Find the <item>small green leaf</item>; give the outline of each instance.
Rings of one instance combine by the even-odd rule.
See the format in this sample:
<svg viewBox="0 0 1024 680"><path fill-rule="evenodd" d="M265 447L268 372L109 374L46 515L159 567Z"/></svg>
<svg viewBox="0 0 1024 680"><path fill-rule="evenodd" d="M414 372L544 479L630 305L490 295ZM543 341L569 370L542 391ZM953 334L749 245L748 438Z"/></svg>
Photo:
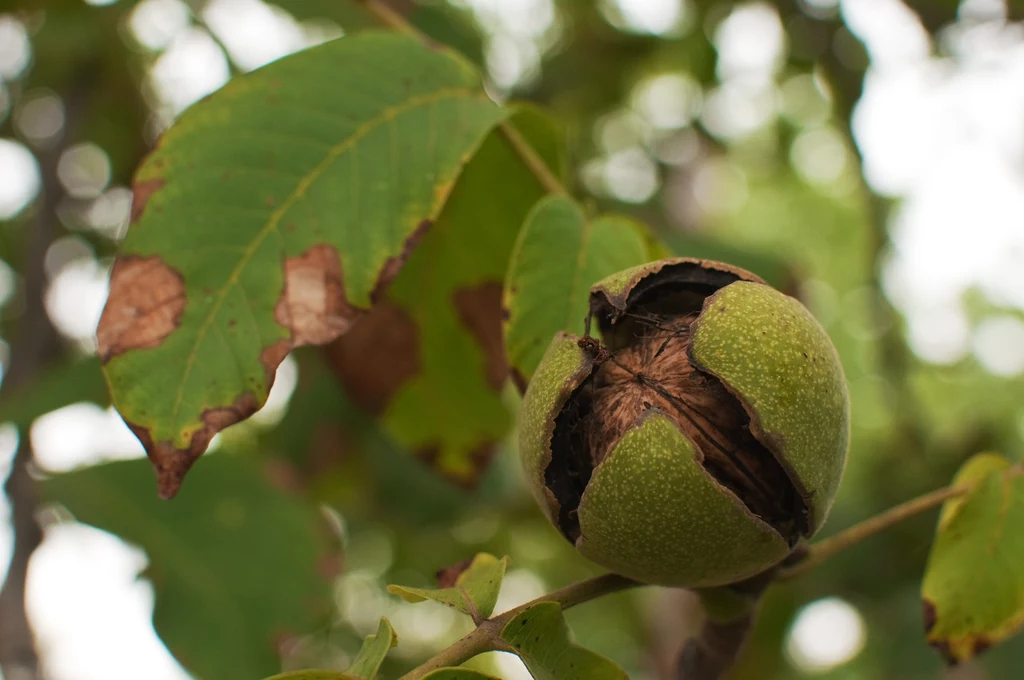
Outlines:
<svg viewBox="0 0 1024 680"><path fill-rule="evenodd" d="M554 195L539 202L527 217L520 231L505 281L503 300L508 314L504 329L508 359L522 385L529 380L555 333L563 329L582 336L588 310L589 288L597 281L618 271L647 262L664 250L646 227L626 217L604 216L589 221L578 204L568 197Z"/></svg>
<svg viewBox="0 0 1024 680"><path fill-rule="evenodd" d="M376 634L367 636L354 662L345 672L345 676L357 680L374 680L383 661L392 647L396 646L398 642L397 635L388 620L382 617Z"/></svg>
<svg viewBox="0 0 1024 680"><path fill-rule="evenodd" d="M421 602L429 599L453 608L472 617L477 621L489 618L493 611L509 560L508 556L498 559L492 555L480 553L472 561L456 578L453 586L439 589L422 589L393 585L388 586L388 591L410 602Z"/></svg>
<svg viewBox="0 0 1024 680"><path fill-rule="evenodd" d="M559 604L554 602L542 602L523 611L509 622L502 631L501 638L513 648L536 680L628 680L626 673L613 662L598 654L573 643Z"/></svg>
<svg viewBox="0 0 1024 680"><path fill-rule="evenodd" d="M183 492L182 505L160 501L148 488L154 474L146 460L117 461L53 476L40 482L41 496L64 505L78 520L114 534L146 550L150 563L144 575L152 581L155 593L153 625L168 649L197 677L221 680L253 680L280 670L276 646L283 635L300 635L316 629L330 613L330 574L324 571L338 555L317 505L278 489L271 474L256 457L222 451L202 462L202 474Z"/></svg>
<svg viewBox="0 0 1024 680"><path fill-rule="evenodd" d="M470 669L453 667L454 668L442 668L431 672L424 677L423 680L500 680L502 679Z"/></svg>
<svg viewBox="0 0 1024 680"><path fill-rule="evenodd" d="M929 558L922 588L927 641L942 653L951 664L965 661L1014 634L1024 625L1024 534L1019 530L1024 524L1024 477L1009 470L1011 464L999 455L979 454L968 461L957 474L954 485L976 484L967 494L950 500L944 505Z"/></svg>

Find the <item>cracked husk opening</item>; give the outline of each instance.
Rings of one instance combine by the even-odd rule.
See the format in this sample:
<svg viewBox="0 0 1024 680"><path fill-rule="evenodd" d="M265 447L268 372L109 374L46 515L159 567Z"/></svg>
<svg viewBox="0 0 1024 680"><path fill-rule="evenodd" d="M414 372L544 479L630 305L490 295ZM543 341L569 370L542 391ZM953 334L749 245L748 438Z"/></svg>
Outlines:
<svg viewBox="0 0 1024 680"><path fill-rule="evenodd" d="M657 409L672 419L696 446L701 464L714 479L734 494L749 511L777 530L792 547L807 531L807 505L774 454L751 433L749 416L741 403L717 378L693 365L688 357L692 328L708 290L681 291L677 288L665 296L645 295L647 300L624 311L614 325L603 323L606 358L573 394L556 419L552 443L552 460L546 471L546 482L560 504L559 526L568 539L575 542L581 533L576 511L593 470L611 453L620 439L647 410ZM594 344L591 338L583 338L581 346Z"/></svg>

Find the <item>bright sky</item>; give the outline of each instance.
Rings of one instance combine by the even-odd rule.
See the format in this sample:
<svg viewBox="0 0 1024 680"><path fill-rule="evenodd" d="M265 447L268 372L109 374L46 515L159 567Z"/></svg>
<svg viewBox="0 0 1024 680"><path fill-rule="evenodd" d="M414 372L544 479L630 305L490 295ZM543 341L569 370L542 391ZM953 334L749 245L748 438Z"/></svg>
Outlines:
<svg viewBox="0 0 1024 680"><path fill-rule="evenodd" d="M903 199L892 226L894 249L884 268L887 292L907 317L912 350L929 361L953 362L972 352L989 371L1006 376L1024 373L1024 323L1009 314L991 317L972 330L960 302L964 291L977 287L994 302L1024 310L1024 114L1024 30L1000 25L1001 0L968 0L961 14L970 19L944 35L945 47L958 61L934 58L927 34L899 0L804 0L819 11L840 9L854 32L867 44L873 63L853 122L870 184L879 193ZM38 631L44 659L55 680L176 680L188 677L154 636L150 621L152 589L136 577L147 561L141 552L104 533L74 524L53 527L31 565L28 610ZM660 177L645 144L660 131L682 129L699 115L707 127L724 138L742 137L764 124L793 92L814 91L809 77L792 78L779 90L774 81L786 47L778 18L768 6L754 3L737 12L717 28L722 86L704 96L686 73L666 74L639 84L629 110L609 114L596 131L607 154L582 169L587 185L627 201L643 202L659 188ZM141 0L129 28L141 46L162 53L148 76L162 108L154 134L190 103L221 86L229 75L227 56L205 30L194 27L188 8L179 0ZM303 24L257 0L212 0L201 15L243 70L339 34L329 26ZM551 0L464 0L491 32L487 63L499 92L535 74L540 54L558 38ZM41 467L59 471L103 459L142 455L139 446L114 413L89 404L75 404L38 419L30 433ZM85 240L71 235L55 247L46 261L52 278L46 305L59 330L93 352L93 333L106 293L107 262L97 262ZM792 626L787 649L794 663L808 670L829 668L854 657L864 643L863 621L850 604L833 598L806 606ZM131 195L124 187L109 187L109 164L102 149L85 142L67 151L58 174L67 191L87 204L81 216L93 229L115 236L123 232ZM807 181L826 184L841 176L846 161L840 139L804 110L805 129L789 153ZM680 0L603 0L601 7L611 22L635 32L665 33L687 29L691 18ZM0 218L17 214L38 190L38 168L22 142L0 139ZM18 131L32 143L45 143L64 123L60 100L48 93L37 93L14 114ZM18 21L0 16L0 112L11 106L2 79L15 77L31 61L28 36ZM270 423L282 415L296 378L294 362L285 362L263 418ZM509 574L508 605L527 600L544 588L534 574ZM353 598L367 597L384 607L378 588L358 573L345 576ZM9 426L0 428L0 477L4 477L18 436ZM10 559L8 507L0 500L0 566ZM16 279L6 265L0 266L0 304L10 296ZM700 172L710 188L720 184L729 169L711 165ZM528 677L517 660L507 658L502 669L509 678ZM414 610L394 609L409 629L423 628ZM659 152L681 160L688 152L685 142Z"/></svg>

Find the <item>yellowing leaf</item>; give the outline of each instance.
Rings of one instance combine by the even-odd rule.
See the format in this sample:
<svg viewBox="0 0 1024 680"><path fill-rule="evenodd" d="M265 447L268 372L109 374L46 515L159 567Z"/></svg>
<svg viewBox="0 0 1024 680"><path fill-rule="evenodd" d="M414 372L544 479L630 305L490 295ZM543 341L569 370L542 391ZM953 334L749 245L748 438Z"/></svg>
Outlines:
<svg viewBox="0 0 1024 680"><path fill-rule="evenodd" d="M1017 632L1024 624L1024 518L1024 476L1011 468L1007 460L994 454L979 454L965 464L955 478L954 485L976 484L968 493L945 503L930 554L922 588L926 632L929 643L941 652L950 664L965 661Z"/></svg>

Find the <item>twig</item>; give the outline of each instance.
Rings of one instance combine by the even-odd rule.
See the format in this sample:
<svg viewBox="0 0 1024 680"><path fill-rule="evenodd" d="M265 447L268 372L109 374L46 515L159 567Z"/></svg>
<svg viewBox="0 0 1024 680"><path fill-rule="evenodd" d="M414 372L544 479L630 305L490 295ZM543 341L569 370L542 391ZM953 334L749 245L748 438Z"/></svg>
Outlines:
<svg viewBox="0 0 1024 680"><path fill-rule="evenodd" d="M569 586L514 608L496 617L483 621L471 632L418 667L403 676L398 680L418 680L432 671L443 667L458 666L476 655L489 651L508 651L508 647L500 638L501 633L506 624L523 611L542 602L557 602L564 610L608 594L643 585L625 577L613 574L604 574Z"/></svg>
<svg viewBox="0 0 1024 680"><path fill-rule="evenodd" d="M787 580L797 577L814 568L836 554L899 523L940 506L945 501L969 493L978 483L944 487L907 501L823 540L809 546L803 559L790 566L781 568L775 580ZM1006 469L1005 475L1015 476L1024 474L1024 469L1019 464Z"/></svg>
<svg viewBox="0 0 1024 680"><path fill-rule="evenodd" d="M546 192L554 194L567 194L568 191L542 158L511 123L503 121L498 128L515 153L534 176ZM431 38L413 26L401 15L379 0L356 0L371 14L385 26L397 32L408 35L428 45L437 44Z"/></svg>

